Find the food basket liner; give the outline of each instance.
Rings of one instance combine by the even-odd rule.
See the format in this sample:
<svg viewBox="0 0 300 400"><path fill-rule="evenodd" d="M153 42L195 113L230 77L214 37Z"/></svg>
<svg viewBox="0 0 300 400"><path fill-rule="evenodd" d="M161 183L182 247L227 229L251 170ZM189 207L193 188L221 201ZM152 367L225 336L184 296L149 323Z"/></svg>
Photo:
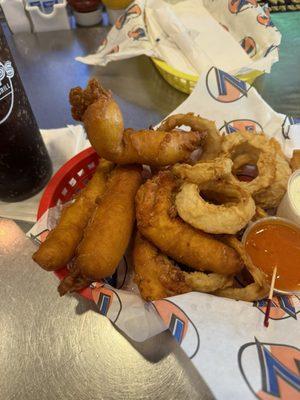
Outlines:
<svg viewBox="0 0 300 400"><path fill-rule="evenodd" d="M300 297L295 295L274 297L272 303L270 325L267 330L263 325L264 314L266 307L266 301L251 303L216 297L212 295L195 292L147 303L142 300L132 280L132 272L129 253L125 256L130 267L123 288L119 290L105 283L94 283L86 292L88 297L96 303L100 313L107 316L118 328L135 341L143 341L168 328L191 360L217 399L299 399L300 381L299 363L300 359L300 325L299 321ZM298 121L276 112L265 102L253 87L216 68L211 68L203 74L192 94L173 113L195 112L205 118L215 120L218 128L225 134L230 133L242 128L251 132L263 130L268 136L276 138L281 144L286 155L291 156L293 148L300 148L300 125L296 125ZM57 218L56 209L49 209L40 219L29 233L29 236L39 237L39 233L53 226L53 219Z"/></svg>
<svg viewBox="0 0 300 400"><path fill-rule="evenodd" d="M183 1L171 6L161 0L137 0L129 6L121 17L120 16L95 53L76 58L80 61L92 65L105 65L109 62L144 55L161 59L173 68L184 73L196 76L212 65L236 75L248 74L254 71L269 72L273 63L278 61L278 49L282 36L272 22L267 8L263 8L254 0L191 0Z"/></svg>

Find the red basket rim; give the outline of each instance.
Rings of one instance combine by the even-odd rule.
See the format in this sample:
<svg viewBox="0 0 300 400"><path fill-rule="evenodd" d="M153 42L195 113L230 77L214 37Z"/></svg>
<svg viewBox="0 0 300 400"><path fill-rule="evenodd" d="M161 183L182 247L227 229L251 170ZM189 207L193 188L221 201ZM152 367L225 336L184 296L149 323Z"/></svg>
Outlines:
<svg viewBox="0 0 300 400"><path fill-rule="evenodd" d="M53 175L45 189L40 201L37 213L37 220L51 207L51 203L55 190L57 186L61 180L69 171L75 167L78 162L87 157L97 152L91 147L82 151L73 157L68 161Z"/></svg>

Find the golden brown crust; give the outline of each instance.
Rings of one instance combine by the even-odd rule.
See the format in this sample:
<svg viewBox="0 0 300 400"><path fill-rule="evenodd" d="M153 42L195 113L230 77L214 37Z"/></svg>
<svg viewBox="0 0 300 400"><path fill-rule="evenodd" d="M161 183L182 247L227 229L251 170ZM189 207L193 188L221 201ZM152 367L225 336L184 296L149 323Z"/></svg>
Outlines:
<svg viewBox="0 0 300 400"><path fill-rule="evenodd" d="M292 169L293 172L298 169L300 169L300 149L298 149L293 151L293 155L290 161L290 165Z"/></svg>
<svg viewBox="0 0 300 400"><path fill-rule="evenodd" d="M264 298L268 293L269 289L269 285L267 281L266 276L261 270L254 265L250 257L246 251L244 245L234 236L227 235L222 238L222 240L236 250L242 259L246 269L251 275L254 282L249 284L246 286L241 288L237 287L232 287L220 289L214 292L217 296L226 297L239 300L248 301L252 302Z"/></svg>
<svg viewBox="0 0 300 400"><path fill-rule="evenodd" d="M118 164L131 164L135 163L161 167L173 164L177 162L188 160L194 150L199 148L206 134L204 130L185 132L176 130L172 131L161 131L145 130L135 131L131 129L124 130L123 118L120 110L117 104L112 98L111 93L104 90L94 79L85 90L78 88L72 89L70 93L70 100L72 107L72 111L74 118L83 121L91 144L100 156L105 158ZM180 125L180 118L178 122Z"/></svg>
<svg viewBox="0 0 300 400"><path fill-rule="evenodd" d="M216 239L212 236L194 228L185 223L179 217L175 217L171 214L174 210L174 196L177 189L177 183L172 173L167 171L161 173L153 179L147 181L139 190L136 197L136 211L138 227L141 233L164 253L177 261L200 271L211 271L226 275L238 272L242 266L241 260L237 253L231 248Z"/></svg>
<svg viewBox="0 0 300 400"><path fill-rule="evenodd" d="M134 244L133 253L133 261L135 272L135 277L134 279L138 286L140 293L144 300L149 301L158 300L170 296L185 293L191 291L191 289L185 282L183 273L174 264L168 257L164 255L153 245L138 233L137 233Z"/></svg>
<svg viewBox="0 0 300 400"><path fill-rule="evenodd" d="M137 191L142 181L141 174L141 168L133 166L121 167L117 166L112 172L107 184L107 189L99 201L99 205L93 214L89 223L84 233L84 237L78 248L75 265L79 270L82 276L89 279L100 280L113 274L129 243L135 219L135 212L134 199Z"/></svg>
<svg viewBox="0 0 300 400"><path fill-rule="evenodd" d="M92 178L85 188L75 200L74 202L63 209L61 216L57 225L49 234L45 241L41 244L39 250L33 254L33 260L46 270L51 271L59 269L65 266L73 258L76 249L83 235L83 231L87 224L96 206L95 202L98 196L102 195L105 189L107 176L109 172L113 167L112 163L102 159L97 169Z"/></svg>
<svg viewBox="0 0 300 400"><path fill-rule="evenodd" d="M111 97L111 92L104 89L96 79L91 79L88 83L87 87L83 90L82 88L78 87L71 89L69 96L69 100L72 107L71 108L72 117L76 120L81 121L83 116L85 112L88 107L102 97L102 100L109 100Z"/></svg>
<svg viewBox="0 0 300 400"><path fill-rule="evenodd" d="M159 130L168 131L172 130L178 126L185 125L191 127L191 130L201 132L206 132L206 136L202 146L201 160L209 160L217 157L221 150L222 137L216 127L215 122L205 119L192 113L188 113L186 114L178 114L172 115L163 121L158 129Z"/></svg>

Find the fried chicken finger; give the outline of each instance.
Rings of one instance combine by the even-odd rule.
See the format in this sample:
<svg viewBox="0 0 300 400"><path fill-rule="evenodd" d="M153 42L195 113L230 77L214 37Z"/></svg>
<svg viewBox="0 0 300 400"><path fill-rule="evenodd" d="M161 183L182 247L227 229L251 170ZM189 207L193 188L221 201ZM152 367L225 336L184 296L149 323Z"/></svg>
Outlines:
<svg viewBox="0 0 300 400"><path fill-rule="evenodd" d="M118 105L114 100L110 91L105 90L95 78L88 83L87 89L83 90L80 87L74 88L70 91L70 102L72 106L72 114L74 119L83 121L90 141L92 145L100 156L119 164L131 164L135 163L153 166L161 166L170 165L181 161L188 160L193 151L199 148L206 134L203 126L199 124L201 130L193 130L186 132L176 130L168 131L164 131L144 130L136 131L129 129L124 130L124 126L122 114ZM177 122L182 125L180 117ZM199 120L199 116L194 118Z"/></svg>
<svg viewBox="0 0 300 400"><path fill-rule="evenodd" d="M143 235L164 253L178 262L186 265L200 271L209 271L219 273L225 275L231 275L241 270L242 266L242 262L237 252L227 245L216 239L211 235L203 232L192 227L180 219L176 214L174 203L174 198L177 188L177 183L175 178L171 172L162 172L152 179L147 181L139 190L136 197L136 209L138 229Z"/></svg>
<svg viewBox="0 0 300 400"><path fill-rule="evenodd" d="M78 287L78 279L82 282L98 281L113 274L126 250L130 240L135 220L135 210L134 199L137 191L142 181L141 168L133 166L122 167L118 166L112 171L107 183L107 188L90 220L88 225L84 232L84 236L77 250L77 256L74 268L70 275L74 277L73 282L70 277L61 283L59 290L61 296L68 291L73 291L74 287Z"/></svg>
<svg viewBox="0 0 300 400"><path fill-rule="evenodd" d="M59 269L63 267L73 258L76 249L82 238L84 230L96 206L96 201L97 197L103 194L105 189L107 175L113 167L112 163L105 160L101 159L95 173L86 187L79 195L72 204L66 206L63 210L57 226L50 232L45 241L41 244L39 249L33 255L33 260L46 270L51 271Z"/></svg>

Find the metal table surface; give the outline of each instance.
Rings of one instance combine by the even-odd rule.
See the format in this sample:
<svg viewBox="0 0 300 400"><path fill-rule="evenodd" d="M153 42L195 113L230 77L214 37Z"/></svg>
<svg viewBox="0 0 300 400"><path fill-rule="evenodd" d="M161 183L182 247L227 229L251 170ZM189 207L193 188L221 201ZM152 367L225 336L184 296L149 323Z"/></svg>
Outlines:
<svg viewBox="0 0 300 400"><path fill-rule="evenodd" d="M59 297L56 290L57 280L53 274L42 271L30 259L35 246L24 238L13 223L4 223L0 219L0 279L1 285L0 320L0 399L44 400L95 399L212 399L212 395L190 361L167 332L142 343L136 343L126 338L112 326L108 320L96 313L92 304L76 296ZM34 35L25 34L8 37L9 42L34 111L41 128L57 128L72 123L68 103L68 92L71 87L85 84L89 76L97 76L107 88L112 89L123 111L126 127L141 128L157 122L182 102L186 96L171 88L160 76L150 61L145 57L112 63L105 68L88 66L74 61L75 56L94 51L106 33L107 28L91 28L65 32L53 32ZM275 110L294 116L300 116L300 77L297 72L300 64L300 13L274 15L273 19L283 34L280 63L273 67L272 74L258 79L256 84L263 96ZM24 231L29 225L19 223Z"/></svg>

